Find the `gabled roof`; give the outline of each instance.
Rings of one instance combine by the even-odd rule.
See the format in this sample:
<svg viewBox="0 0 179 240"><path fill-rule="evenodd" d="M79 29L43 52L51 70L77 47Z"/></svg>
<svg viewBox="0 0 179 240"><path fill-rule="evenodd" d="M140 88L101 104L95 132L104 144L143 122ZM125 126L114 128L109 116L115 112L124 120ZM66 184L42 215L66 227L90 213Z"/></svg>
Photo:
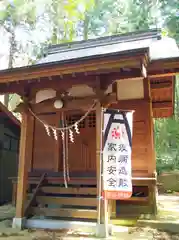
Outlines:
<svg viewBox="0 0 179 240"><path fill-rule="evenodd" d="M4 116L8 118L12 123L12 124L18 126L16 127L20 127L20 121L6 108L0 101L0 112L2 112Z"/></svg>
<svg viewBox="0 0 179 240"><path fill-rule="evenodd" d="M174 83L176 73L179 73L179 49L174 39L167 37L163 37L159 29L142 32L136 32L125 34L99 38L85 41L81 41L57 45L49 47L44 57L36 63L34 65L0 71L0 92L5 94L8 90L22 87L22 93L25 87L32 87L36 83L54 79L58 79L59 81L65 77L80 75L89 75L106 73L111 74L117 72L119 74L124 71L130 71L134 73L136 69L140 71L140 76L142 76L142 68L145 64L148 78L150 79L151 87L151 95L155 110L153 116L166 117L173 115L174 99ZM119 77L114 80L124 79Z"/></svg>
<svg viewBox="0 0 179 240"><path fill-rule="evenodd" d="M137 50L142 49L149 49L150 60L168 59L169 58L179 57L179 50L175 41L175 40L168 37L162 37L159 30L153 30L145 32L135 32L127 34L110 36L111 37L104 37L91 40L74 42L70 43L56 45L49 47L47 51L47 55L36 63L40 64L56 62L60 62L77 59L90 58L97 56L101 56L109 54L119 54L127 51L128 52Z"/></svg>
<svg viewBox="0 0 179 240"><path fill-rule="evenodd" d="M179 61L179 49L174 39L163 37L159 29L142 32L132 32L132 33L99 38L85 41L81 41L57 45L49 47L45 56L34 64L29 66L8 69L0 71L0 83L20 81L21 80L30 80L38 78L47 77L53 74L60 75L70 74L76 72L88 71L89 70L85 67L90 65L89 61L99 60L102 61L106 58L115 58L119 60L124 56L128 58L142 54L146 54L149 59L149 72L151 73L157 69L166 70L168 71L172 68L173 73L179 71L178 63ZM162 64L158 65L158 61L162 61ZM172 60L172 66L168 63Z"/></svg>

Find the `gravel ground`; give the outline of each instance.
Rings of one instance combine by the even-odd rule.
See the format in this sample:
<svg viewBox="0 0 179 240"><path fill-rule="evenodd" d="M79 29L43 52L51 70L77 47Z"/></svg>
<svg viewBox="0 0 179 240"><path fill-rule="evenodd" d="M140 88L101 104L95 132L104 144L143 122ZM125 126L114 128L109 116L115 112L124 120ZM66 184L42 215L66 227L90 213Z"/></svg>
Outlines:
<svg viewBox="0 0 179 240"><path fill-rule="evenodd" d="M55 233L44 231L28 231L30 230L21 231L11 228L12 220L15 213L15 208L10 205L5 205L0 207L0 240L51 240L49 239L58 240L67 240L80 239L78 240L97 239L89 235L83 235L78 232L70 232L70 230L61 230L60 232L53 234ZM148 240L175 240L179 240L179 234L175 234L154 229L150 228L134 227L119 227L115 226L115 232L114 236L108 239L114 240L118 240L122 239L129 240L141 240L139 239ZM179 196L172 196L162 195L164 196L159 196L159 200L160 216L157 218L163 220L179 220Z"/></svg>

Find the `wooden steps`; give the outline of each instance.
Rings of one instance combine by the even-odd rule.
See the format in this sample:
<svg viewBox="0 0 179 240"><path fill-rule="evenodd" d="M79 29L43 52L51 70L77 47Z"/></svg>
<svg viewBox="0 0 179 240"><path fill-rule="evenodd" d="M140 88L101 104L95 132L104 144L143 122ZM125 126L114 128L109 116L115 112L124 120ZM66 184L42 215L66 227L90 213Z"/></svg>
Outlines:
<svg viewBox="0 0 179 240"><path fill-rule="evenodd" d="M88 181L84 182L82 178L80 184L77 184L76 181L70 182L69 188L65 188L62 184L58 183L54 183L47 181L40 189L35 199L35 205L30 206L29 210L30 216L40 217L43 216L43 217L57 218L61 220L65 219L83 219L85 220L90 219L97 220L97 192L96 185L92 183ZM33 193L33 188L32 191Z"/></svg>
<svg viewBox="0 0 179 240"><path fill-rule="evenodd" d="M97 212L96 210L84 209L78 209L64 208L58 209L60 208L46 208L32 207L31 209L30 207L30 212L35 215L43 216L48 217L59 217L60 219L64 217L67 218L74 218L91 219L97 219Z"/></svg>
<svg viewBox="0 0 179 240"><path fill-rule="evenodd" d="M84 195L96 195L97 193L97 189L94 187L87 187L89 188L82 187L78 188L80 187L70 187L66 188L62 187L58 187L58 188L54 186L45 186L41 188L41 191L46 194L50 193L55 194L72 194L79 195L77 194Z"/></svg>
<svg viewBox="0 0 179 240"><path fill-rule="evenodd" d="M48 204L60 205L77 206L86 206L84 207L91 206L96 207L97 205L97 199L95 198L88 198L72 197L74 198L67 197L63 197L45 196L37 196L36 198L36 202L39 204L45 205Z"/></svg>

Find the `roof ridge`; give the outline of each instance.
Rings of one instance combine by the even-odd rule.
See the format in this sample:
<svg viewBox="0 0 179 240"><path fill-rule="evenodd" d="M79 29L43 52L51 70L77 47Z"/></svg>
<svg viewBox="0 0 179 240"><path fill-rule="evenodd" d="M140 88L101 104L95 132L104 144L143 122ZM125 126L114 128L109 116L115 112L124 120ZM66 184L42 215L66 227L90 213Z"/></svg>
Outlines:
<svg viewBox="0 0 179 240"><path fill-rule="evenodd" d="M65 52L77 49L90 48L90 47L101 46L107 45L107 43L112 44L114 44L122 42L127 42L140 40L144 40L150 38L157 38L157 39L161 38L161 31L158 29L155 29L148 31L132 32L124 34L120 34L102 37L93 39L78 41L67 43L60 44L48 46L50 47L47 50L47 54L45 55L49 55L61 52Z"/></svg>

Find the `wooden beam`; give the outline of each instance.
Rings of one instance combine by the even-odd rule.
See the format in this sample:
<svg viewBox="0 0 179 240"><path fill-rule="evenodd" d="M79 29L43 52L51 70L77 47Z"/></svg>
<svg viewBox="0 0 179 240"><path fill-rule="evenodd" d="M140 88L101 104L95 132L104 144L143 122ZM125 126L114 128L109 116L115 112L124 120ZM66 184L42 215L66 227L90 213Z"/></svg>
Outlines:
<svg viewBox="0 0 179 240"><path fill-rule="evenodd" d="M48 88L52 88L57 91L62 90L60 91L64 91L68 89L74 85L82 84L86 84L91 87L95 88L96 86L96 77L99 77L101 81L101 88L103 89L107 88L108 85L118 80L132 79L136 79L142 76L140 68L132 68L127 71L117 68L119 69L112 69L112 72L109 73L109 69L106 73L94 72L87 75L83 73L79 73L74 77L71 76L73 75L66 75L61 78L59 74L59 76L52 76L51 80L50 80L46 77L40 78L40 80L38 79L34 79L29 82L27 81L14 82L6 83L2 83L0 87L0 92L1 94L6 93L16 93L22 96L26 94L26 89L29 88L31 89L31 95L30 97L31 99L35 97L36 92L42 89Z"/></svg>
<svg viewBox="0 0 179 240"><path fill-rule="evenodd" d="M92 105L98 98L98 96L94 95L96 96L92 96L83 98L74 98L70 100L70 98L64 103L64 107L60 109L56 109L53 105L54 103L54 99L47 100L37 104L31 104L31 109L37 114L45 112L60 112L65 111L82 109L83 110L89 109ZM116 93L112 93L112 94L104 96L104 98L102 101L103 104L106 105L116 101L117 97L116 98ZM16 110L17 111L19 111L20 109L18 110L18 106Z"/></svg>
<svg viewBox="0 0 179 240"><path fill-rule="evenodd" d="M151 99L151 95L150 82L148 78L144 78L143 80L144 92L144 99L146 100L150 100Z"/></svg>
<svg viewBox="0 0 179 240"><path fill-rule="evenodd" d="M149 201L149 197L132 197L128 199L125 199L126 202L130 202L128 201L133 202L148 202ZM122 199L121 201L123 201Z"/></svg>
<svg viewBox="0 0 179 240"><path fill-rule="evenodd" d="M105 57L98 59L93 59L84 61L77 61L69 64L69 63L54 64L43 66L45 65L39 66L34 66L22 68L13 69L12 71L6 70L7 71L2 71L0 77L0 83L12 82L17 81L21 81L25 80L45 77L50 76L64 75L69 74L87 72L95 72L99 70L110 69L128 67L136 67L140 68L140 62L143 57L143 53L139 52L141 53L137 53L132 56L121 56Z"/></svg>
<svg viewBox="0 0 179 240"><path fill-rule="evenodd" d="M46 186L42 187L41 190L41 191L45 193L58 194L65 194L82 195L96 195L97 193L97 189L95 188L89 187L91 188L77 188L75 187L71 188L73 187L64 188L57 186L59 187L51 186L53 187L49 186L44 187Z"/></svg>
<svg viewBox="0 0 179 240"><path fill-rule="evenodd" d="M172 82L167 82L165 83L163 82L158 84L152 83L150 84L151 88L152 91L156 91L160 90L171 89L172 87Z"/></svg>
<svg viewBox="0 0 179 240"><path fill-rule="evenodd" d="M23 111L25 112L22 112L21 134L20 141L19 158L18 177L17 196L18 201L16 203L16 218L23 218L25 213L24 204L26 200L26 196L28 181L27 183L28 177L28 170L29 164L31 160L31 154L29 154L29 140L32 133L30 128L28 127L31 125L32 121L32 117L28 111Z"/></svg>
<svg viewBox="0 0 179 240"><path fill-rule="evenodd" d="M62 197L44 196L37 196L36 199L37 203L44 205L49 204L53 204L73 206L82 206L89 207L91 206L96 207L97 205L97 200L96 198L92 198L76 197Z"/></svg>
<svg viewBox="0 0 179 240"><path fill-rule="evenodd" d="M96 185L96 179L95 177L91 178L87 177L81 178L82 177L77 178L76 176L76 178L70 177L70 185L78 185L80 184L89 186L87 185ZM46 180L47 180L49 184L64 184L64 178L62 177L48 177L47 175ZM39 181L40 177L29 177L28 182L28 184L32 184L34 185L39 183ZM9 178L13 180L13 182L16 182L16 178Z"/></svg>
<svg viewBox="0 0 179 240"><path fill-rule="evenodd" d="M160 71L148 73L150 74L148 75L150 78L151 79L156 78L154 79L159 78L172 77L176 75L177 74L179 74L179 69L176 69L172 70L166 70L162 72Z"/></svg>
<svg viewBox="0 0 179 240"><path fill-rule="evenodd" d="M149 70L150 72L155 71L162 70L171 71L173 69L179 69L178 67L179 63L179 58L175 59L171 59L161 60L163 59L152 61L149 66Z"/></svg>
<svg viewBox="0 0 179 240"><path fill-rule="evenodd" d="M174 107L172 105L172 101L167 101L165 102L153 102L152 104L152 108L155 109L168 109Z"/></svg>

